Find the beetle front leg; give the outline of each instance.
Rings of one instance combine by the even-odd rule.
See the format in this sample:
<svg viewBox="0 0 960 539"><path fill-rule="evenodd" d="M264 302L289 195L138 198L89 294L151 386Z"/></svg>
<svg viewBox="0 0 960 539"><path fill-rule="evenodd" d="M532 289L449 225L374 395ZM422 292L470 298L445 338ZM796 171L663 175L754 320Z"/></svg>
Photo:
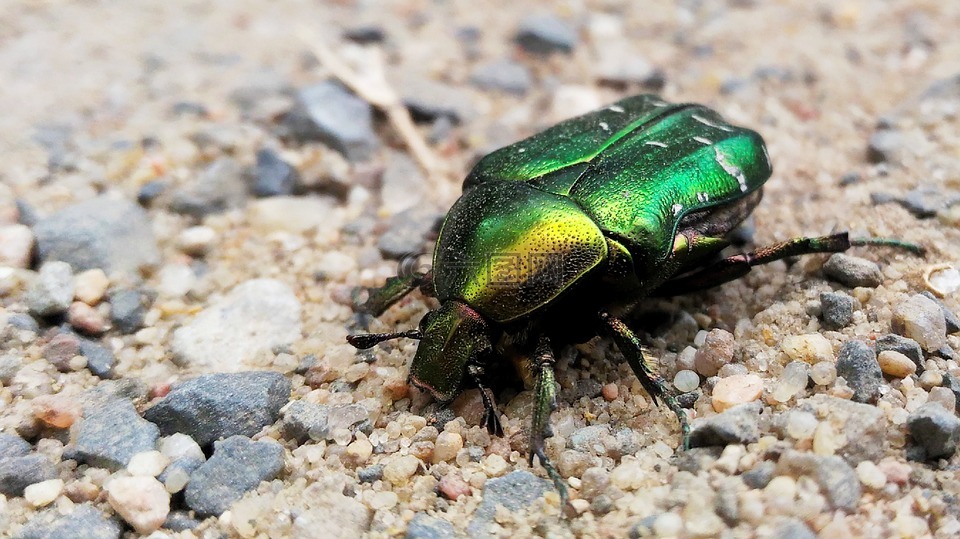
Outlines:
<svg viewBox="0 0 960 539"><path fill-rule="evenodd" d="M534 407L530 437L529 461L532 466L534 457L536 457L551 479L561 498L561 505L565 507L568 503L568 495L565 483L545 452L545 439L554 435L550 426L550 414L557 408L556 387L556 382L554 370L555 358L548 338L544 336L540 338L535 354L533 365L536 376Z"/></svg>
<svg viewBox="0 0 960 539"><path fill-rule="evenodd" d="M650 395L656 405L659 397L677 416L680 424L682 437L682 445L685 449L689 448L689 439L690 429L685 412L676 399L673 392L668 386L665 380L656 373L653 367L644 358L640 341L624 322L601 310L599 317L606 333L612 338L643 386Z"/></svg>
<svg viewBox="0 0 960 539"><path fill-rule="evenodd" d="M413 290L419 287L425 294L432 295L432 272L423 273L415 272L408 275L389 277L382 287L371 290L367 300L357 306L359 310L377 317Z"/></svg>
<svg viewBox="0 0 960 539"><path fill-rule="evenodd" d="M481 424L487 429L490 434L503 437L503 430L499 416L499 412L495 404L482 380L484 372L482 367L476 364L472 364L467 367L468 373L479 390L484 406L484 416Z"/></svg>

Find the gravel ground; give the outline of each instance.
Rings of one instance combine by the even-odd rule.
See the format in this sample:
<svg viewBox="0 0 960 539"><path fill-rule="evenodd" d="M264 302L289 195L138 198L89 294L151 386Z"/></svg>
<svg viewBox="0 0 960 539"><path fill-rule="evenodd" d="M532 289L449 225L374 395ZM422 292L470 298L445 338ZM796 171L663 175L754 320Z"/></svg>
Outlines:
<svg viewBox="0 0 960 539"><path fill-rule="evenodd" d="M611 0L479 6L477 2L218 1L168 2L4 2L0 10L0 272L0 531L3 537L555 537L955 537L960 534L959 313L960 299L960 3L922 0L823 2L620 2ZM532 395L518 386L499 390L505 437L491 437L478 425L483 407L474 389L443 410L405 382L415 342L392 342L359 354L343 338L360 326L351 304L354 287L382 285L403 253L428 250L436 221L459 194L460 177L485 153L573 115L640 91L710 105L734 123L755 127L766 138L775 169L762 203L739 235L750 245L847 229L856 234L899 238L925 246L923 257L886 248L855 248L844 256L813 256L759 268L743 280L674 301L649 301L633 323L694 417L693 449L682 451L676 418L653 403L610 343L600 339L568 350L559 362L560 404L546 449L569 484L575 515L566 518L542 468L526 464L526 442ZM442 168L426 172L387 117L338 83L312 43L320 40L348 65L363 71L382 57L389 86L399 94ZM434 302L415 293L368 326L373 332L412 327Z"/></svg>

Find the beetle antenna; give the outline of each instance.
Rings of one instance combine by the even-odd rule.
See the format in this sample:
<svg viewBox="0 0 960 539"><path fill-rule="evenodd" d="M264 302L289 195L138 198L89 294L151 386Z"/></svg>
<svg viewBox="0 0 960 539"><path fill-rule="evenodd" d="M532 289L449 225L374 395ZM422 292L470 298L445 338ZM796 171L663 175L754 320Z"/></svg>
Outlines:
<svg viewBox="0 0 960 539"><path fill-rule="evenodd" d="M370 334L348 335L346 338L349 344L358 349L368 349L382 342L393 339L400 338L422 339L422 334L420 329L399 332Z"/></svg>

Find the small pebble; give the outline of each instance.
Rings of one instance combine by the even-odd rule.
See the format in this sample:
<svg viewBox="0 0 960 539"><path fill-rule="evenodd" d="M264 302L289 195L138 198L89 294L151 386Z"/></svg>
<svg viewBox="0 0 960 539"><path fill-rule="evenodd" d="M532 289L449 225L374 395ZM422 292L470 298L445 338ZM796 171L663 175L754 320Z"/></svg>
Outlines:
<svg viewBox="0 0 960 539"><path fill-rule="evenodd" d="M462 496L469 496L472 492L469 484L465 482L460 474L452 471L440 479L437 487L442 496L447 499L456 501Z"/></svg>
<svg viewBox="0 0 960 539"><path fill-rule="evenodd" d="M74 370L72 361L80 352L80 341L78 337L71 333L59 333L52 338L43 348L41 353L44 358L60 372L69 372Z"/></svg>
<svg viewBox="0 0 960 539"><path fill-rule="evenodd" d="M752 374L736 375L720 379L714 387L712 395L712 406L718 412L722 412L737 405L754 401L760 398L763 391L763 381L759 376Z"/></svg>
<svg viewBox="0 0 960 539"><path fill-rule="evenodd" d="M501 456L497 454L490 454L483 461L483 469L489 477L498 477L504 475L510 468L510 464Z"/></svg>
<svg viewBox="0 0 960 539"><path fill-rule="evenodd" d="M927 286L932 292L941 297L949 295L960 289L960 271L953 267L948 265L939 265L928 269L924 276Z"/></svg>
<svg viewBox="0 0 960 539"><path fill-rule="evenodd" d="M801 360L811 364L826 361L832 362L835 358L832 344L822 335L818 333L812 333L801 335L784 337L780 344L781 350L792 360Z"/></svg>
<svg viewBox="0 0 960 539"><path fill-rule="evenodd" d="M883 375L875 353L864 342L853 340L844 343L838 356L836 367L838 376L843 377L853 391L852 400L863 403L875 403L880 393L880 387L883 382Z"/></svg>
<svg viewBox="0 0 960 539"><path fill-rule="evenodd" d="M187 228L182 231L177 239L177 243L181 251L192 256L201 257L210 252L217 240L217 232L210 227L201 225Z"/></svg>
<svg viewBox="0 0 960 539"><path fill-rule="evenodd" d="M452 460L463 447L463 439L461 435L456 433L443 431L437 437L432 457L433 463L437 463Z"/></svg>
<svg viewBox="0 0 960 539"><path fill-rule="evenodd" d="M523 19L513 40L527 52L544 55L556 52L571 53L577 41L576 32L564 21L550 14L542 15L528 15Z"/></svg>
<svg viewBox="0 0 960 539"><path fill-rule="evenodd" d="M917 366L913 361L902 353L891 350L884 350L878 354L877 359L881 369L884 374L897 378L905 378L916 373Z"/></svg>
<svg viewBox="0 0 960 539"><path fill-rule="evenodd" d="M78 300L92 306L97 304L103 299L110 284L109 279L103 270L99 268L95 268L78 273L74 278L75 287L74 292L74 297Z"/></svg>
<svg viewBox="0 0 960 539"><path fill-rule="evenodd" d="M383 473L383 477L395 486L401 486L407 484L412 476L416 474L420 466L420 460L411 455L401 455L393 458L384 466Z"/></svg>
<svg viewBox="0 0 960 539"><path fill-rule="evenodd" d="M26 487L23 495L26 501L34 507L42 507L51 503L63 492L64 486L64 480L57 478L35 483Z"/></svg>
<svg viewBox="0 0 960 539"><path fill-rule="evenodd" d="M166 519L170 509L170 496L161 483L152 477L122 477L111 480L107 487L107 500L111 507L131 526L140 534L149 534L159 529Z"/></svg>
<svg viewBox="0 0 960 539"><path fill-rule="evenodd" d="M674 388L681 393L687 393L695 390L699 387L700 379L696 372L689 370L681 370L676 373L673 382Z"/></svg>
<svg viewBox="0 0 960 539"><path fill-rule="evenodd" d="M827 261L822 268L827 277L849 287L861 287L874 288L882 284L882 274L877 264L868 260L840 253L834 253Z"/></svg>
<svg viewBox="0 0 960 539"><path fill-rule="evenodd" d="M105 317L95 308L81 301L75 301L69 307L67 313L67 320L70 326L83 333L90 335L101 335L107 328L107 323Z"/></svg>
<svg viewBox="0 0 960 539"><path fill-rule="evenodd" d="M601 393L604 399L608 402L613 402L618 398L619 394L619 386L615 383L608 383L603 386Z"/></svg>
<svg viewBox="0 0 960 539"><path fill-rule="evenodd" d="M44 264L40 269L36 280L26 292L26 301L31 313L41 317L51 316L61 314L69 308L74 296L73 274L70 265L65 262L57 261L52 261Z"/></svg>
<svg viewBox="0 0 960 539"><path fill-rule="evenodd" d="M295 168L285 161L274 151L268 148L257 150L256 157L255 178L252 188L253 195L260 197L268 197L293 194L294 190L299 182L299 174Z"/></svg>
<svg viewBox="0 0 960 539"><path fill-rule="evenodd" d="M153 477L159 476L170 462L169 458L159 451L153 450L138 453L132 456L126 468L129 473L134 476Z"/></svg>
<svg viewBox="0 0 960 539"><path fill-rule="evenodd" d="M470 79L471 83L482 90L493 90L521 96L527 93L533 84L533 78L528 68L522 64L509 60L499 60L479 66L473 70Z"/></svg>
<svg viewBox="0 0 960 539"><path fill-rule="evenodd" d="M920 294L916 294L904 301L898 303L894 308L892 322L892 328L894 332L914 340L925 350L929 352L935 352L946 344L946 323L944 315L939 305L933 300Z"/></svg>
<svg viewBox="0 0 960 539"><path fill-rule="evenodd" d="M721 329L712 329L706 335L703 343L697 350L694 358L694 362L697 373L706 377L715 376L721 367L731 362L736 349L736 340L732 333Z"/></svg>
<svg viewBox="0 0 960 539"><path fill-rule="evenodd" d="M111 310L111 320L116 328L125 334L131 334L143 327L149 302L147 297L141 291L133 289L120 289L109 293L109 299Z"/></svg>
<svg viewBox="0 0 960 539"><path fill-rule="evenodd" d="M821 317L825 328L834 330L844 328L851 323L853 319L855 300L852 296L841 292L830 292L820 294L821 310Z"/></svg>
<svg viewBox="0 0 960 539"><path fill-rule="evenodd" d="M956 409L957 399L956 395L947 387L934 387L929 390L928 402L935 403L939 403L946 410L951 413L955 412Z"/></svg>
<svg viewBox="0 0 960 539"><path fill-rule="evenodd" d="M368 440L364 439L353 440L348 446L346 454L352 462L361 465L367 462L372 455L374 447Z"/></svg>
<svg viewBox="0 0 960 539"><path fill-rule="evenodd" d="M284 448L278 443L269 439L255 441L243 436L233 436L214 443L214 454L192 473L186 489L184 499L188 507L202 515L220 515L247 492L254 489L264 481L270 481L277 477L284 468Z"/></svg>
<svg viewBox="0 0 960 539"><path fill-rule="evenodd" d="M877 465L870 461L861 461L856 468L857 477L864 486L876 490L883 488L887 481L887 475Z"/></svg>
<svg viewBox="0 0 960 539"><path fill-rule="evenodd" d="M771 396L777 402L785 403L807 387L809 365L802 361L793 361L786 365Z"/></svg>
<svg viewBox="0 0 960 539"><path fill-rule="evenodd" d="M836 365L831 361L822 361L812 365L810 372L810 378L817 384L823 386L829 386L835 382L837 375Z"/></svg>
<svg viewBox="0 0 960 539"><path fill-rule="evenodd" d="M58 429L66 429L70 427L81 417L83 410L81 403L74 397L63 394L56 395L42 395L34 398L30 403L34 416L47 426Z"/></svg>
<svg viewBox="0 0 960 539"><path fill-rule="evenodd" d="M882 336L876 340L875 347L878 354L886 350L890 350L898 352L910 358L917 366L918 372L922 370L924 358L923 352L920 346L915 340L892 333Z"/></svg>
<svg viewBox="0 0 960 539"><path fill-rule="evenodd" d="M816 418L812 413L798 410L790 411L786 429L787 434L797 440L807 440L813 438L814 434L819 423Z"/></svg>
<svg viewBox="0 0 960 539"><path fill-rule="evenodd" d="M950 458L957 450L958 444L960 444L960 419L936 403L928 403L923 405L910 415L907 422L908 430L913 439L924 451L924 456L928 459Z"/></svg>
<svg viewBox="0 0 960 539"><path fill-rule="evenodd" d="M5 266L17 268L27 268L29 267L34 245L34 237L33 233L28 226L21 224L0 225L0 266Z"/></svg>

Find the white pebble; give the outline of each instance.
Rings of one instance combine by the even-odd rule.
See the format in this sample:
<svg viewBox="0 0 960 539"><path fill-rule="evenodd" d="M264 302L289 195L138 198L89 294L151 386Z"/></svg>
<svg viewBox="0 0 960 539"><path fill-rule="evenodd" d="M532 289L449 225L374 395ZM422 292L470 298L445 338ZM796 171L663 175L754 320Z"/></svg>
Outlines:
<svg viewBox="0 0 960 539"><path fill-rule="evenodd" d="M887 481L886 475L877 465L870 461L861 461L856 468L856 474L861 483L866 486L873 489L880 489L884 487Z"/></svg>
<svg viewBox="0 0 960 539"><path fill-rule="evenodd" d="M813 413L797 410L790 412L786 429L788 435L797 440L807 440L813 437L819 423Z"/></svg>
<svg viewBox="0 0 960 539"><path fill-rule="evenodd" d="M824 336L818 333L784 337L781 342L781 349L792 360L801 360L809 363L813 363L821 361L834 361L835 357L832 345Z"/></svg>
<svg viewBox="0 0 960 539"><path fill-rule="evenodd" d="M700 380L698 375L694 371L685 369L677 372L673 381L674 388L681 393L685 393L693 391L698 388Z"/></svg>
<svg viewBox="0 0 960 539"><path fill-rule="evenodd" d="M24 489L24 499L34 507L43 507L53 502L62 492L64 488L64 481L61 479L52 479L32 484L28 486Z"/></svg>
<svg viewBox="0 0 960 539"><path fill-rule="evenodd" d="M144 534L149 534L160 528L169 513L170 505L170 495L159 481L151 477L122 477L111 480L107 486L108 502L119 515L139 533Z"/></svg>
<svg viewBox="0 0 960 539"><path fill-rule="evenodd" d="M169 458L159 451L153 450L138 453L133 455L128 463L127 468L131 475L149 477L155 477L161 474L169 463Z"/></svg>
<svg viewBox="0 0 960 539"><path fill-rule="evenodd" d="M178 245L183 252L192 256L201 256L208 253L216 242L217 234L213 228L206 226L193 226L182 231L178 239Z"/></svg>
<svg viewBox="0 0 960 539"><path fill-rule="evenodd" d="M826 386L831 384L837 379L836 365L831 361L822 361L813 365L810 371L810 377L817 385Z"/></svg>
<svg viewBox="0 0 960 539"><path fill-rule="evenodd" d="M102 269L96 268L81 272L75 276L74 281L75 286L74 293L74 297L78 300L89 305L96 305L102 300L110 284L110 280Z"/></svg>

